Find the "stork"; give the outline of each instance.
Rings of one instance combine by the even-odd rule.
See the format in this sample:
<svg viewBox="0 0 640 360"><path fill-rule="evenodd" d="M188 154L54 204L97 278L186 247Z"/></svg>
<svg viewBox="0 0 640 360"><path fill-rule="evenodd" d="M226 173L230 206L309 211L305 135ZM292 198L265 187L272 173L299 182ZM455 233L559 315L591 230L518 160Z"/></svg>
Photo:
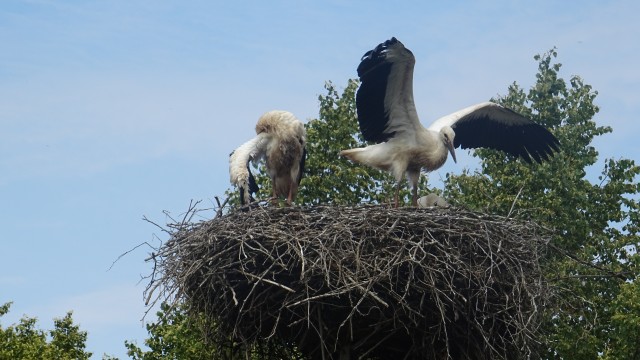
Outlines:
<svg viewBox="0 0 640 360"><path fill-rule="evenodd" d="M485 102L473 105L438 119L427 128L423 127L419 120L413 98L413 73L415 62L414 54L394 37L382 43L364 54L357 69L361 84L356 95L356 103L359 126L365 140L377 143L369 146L340 151L342 155L353 161L392 173L398 183L395 195L395 206L398 207L398 195L402 179L405 173L412 188L412 204L417 207L417 188L422 168L428 172L438 169L446 162L449 152L456 163L455 147L465 149L482 147L500 150L523 159L527 162L548 160L559 147L559 142L547 129L518 113L495 103Z"/></svg>
<svg viewBox="0 0 640 360"><path fill-rule="evenodd" d="M239 189L241 204L245 205L253 201L252 195L258 191L258 187L249 165L250 161L255 164L262 160L265 161L267 172L272 180L272 200L275 204L280 197L285 197L287 204L291 205L296 196L299 184L303 174L306 156L306 133L303 125L291 112L275 110L267 112L260 117L255 128L257 136L243 144L230 154L229 164L230 182Z"/></svg>

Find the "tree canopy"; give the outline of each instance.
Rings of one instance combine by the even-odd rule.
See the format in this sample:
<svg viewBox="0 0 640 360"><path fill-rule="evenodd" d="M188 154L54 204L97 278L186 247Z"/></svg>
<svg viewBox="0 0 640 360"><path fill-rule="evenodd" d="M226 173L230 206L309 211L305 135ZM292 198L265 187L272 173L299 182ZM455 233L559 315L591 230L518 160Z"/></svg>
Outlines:
<svg viewBox="0 0 640 360"><path fill-rule="evenodd" d="M202 322L196 317L189 317L182 307L173 308L164 302L157 314L158 322L146 324L146 328L150 336L145 342L150 350L144 350L135 343L129 341L125 341L125 345L127 349L127 354L131 359L138 360L183 359L214 359L215 349L203 341L202 330Z"/></svg>
<svg viewBox="0 0 640 360"><path fill-rule="evenodd" d="M81 331L79 327L73 323L72 313L68 312L63 318L54 319L54 329L46 331L37 328L37 319L25 316L21 318L18 324L14 324L4 328L0 325L0 359L13 359L36 360L45 359L78 360L89 359L93 354L84 350L87 337L87 331ZM0 307L0 318L8 313L11 303L6 303Z"/></svg>

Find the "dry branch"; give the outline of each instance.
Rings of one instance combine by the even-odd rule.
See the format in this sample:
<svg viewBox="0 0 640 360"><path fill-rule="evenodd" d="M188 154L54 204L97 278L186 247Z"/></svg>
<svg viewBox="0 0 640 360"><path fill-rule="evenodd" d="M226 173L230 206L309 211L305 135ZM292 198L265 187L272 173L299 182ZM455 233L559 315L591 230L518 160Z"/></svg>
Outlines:
<svg viewBox="0 0 640 360"><path fill-rule="evenodd" d="M216 332L210 340L228 343L229 339L247 347L269 340L296 346L308 358L396 358L453 359L525 358L535 355L541 310L548 298L547 286L542 276L539 261L546 242L536 225L455 208L397 209L366 205L355 207L321 206L312 207L262 208L236 212L197 224L180 221L181 226L173 227L171 237L154 255L155 271L152 278L161 291L156 297L184 300L193 310L204 314L216 323Z"/></svg>

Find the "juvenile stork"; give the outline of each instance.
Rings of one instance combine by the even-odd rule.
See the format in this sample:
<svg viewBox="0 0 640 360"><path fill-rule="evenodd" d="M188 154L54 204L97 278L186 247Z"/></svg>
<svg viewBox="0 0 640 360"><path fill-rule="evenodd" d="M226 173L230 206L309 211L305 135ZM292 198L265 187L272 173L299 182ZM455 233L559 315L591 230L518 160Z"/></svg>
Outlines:
<svg viewBox="0 0 640 360"><path fill-rule="evenodd" d="M269 111L260 117L255 128L257 136L243 144L231 153L229 162L230 182L239 189L241 203L245 205L254 200L252 195L258 191L258 187L249 165L250 161L255 164L262 160L265 161L267 171L272 181L272 201L277 202L278 198L285 197L287 204L291 205L297 193L298 187L303 173L306 156L306 134L303 124L292 113L285 111Z"/></svg>
<svg viewBox="0 0 640 360"><path fill-rule="evenodd" d="M415 61L413 53L394 37L365 53L357 69L361 84L356 95L356 103L359 126L365 140L377 143L366 147L344 150L340 153L351 160L392 173L398 183L394 201L397 208L400 184L405 173L412 187L412 205L417 206L417 187L421 170L432 171L442 167L450 153L455 163L456 159L454 148L462 147L463 149L483 147L500 150L522 158L528 162L535 161L539 163L553 155L559 148L559 142L548 130L529 119L496 103L486 102L473 105L438 119L426 129L419 121L413 98L413 73Z"/></svg>

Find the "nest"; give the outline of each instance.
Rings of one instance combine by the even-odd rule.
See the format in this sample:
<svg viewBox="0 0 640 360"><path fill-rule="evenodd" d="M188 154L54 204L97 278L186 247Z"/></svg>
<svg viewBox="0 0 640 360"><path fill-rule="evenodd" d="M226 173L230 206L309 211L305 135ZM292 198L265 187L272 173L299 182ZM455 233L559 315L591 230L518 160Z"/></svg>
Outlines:
<svg viewBox="0 0 640 360"><path fill-rule="evenodd" d="M547 242L537 225L455 208L409 208L391 209L381 206L364 205L356 207L326 206L253 209L247 212L236 212L197 224L183 221L171 231L171 237L153 256L155 267L149 295L158 287L175 301L185 301L192 310L203 314L216 325L207 336L221 348L230 341L237 346L249 349L260 343L273 342L297 349L305 358L316 359L403 359L482 359L535 357L542 308L549 297L539 262Z"/></svg>

